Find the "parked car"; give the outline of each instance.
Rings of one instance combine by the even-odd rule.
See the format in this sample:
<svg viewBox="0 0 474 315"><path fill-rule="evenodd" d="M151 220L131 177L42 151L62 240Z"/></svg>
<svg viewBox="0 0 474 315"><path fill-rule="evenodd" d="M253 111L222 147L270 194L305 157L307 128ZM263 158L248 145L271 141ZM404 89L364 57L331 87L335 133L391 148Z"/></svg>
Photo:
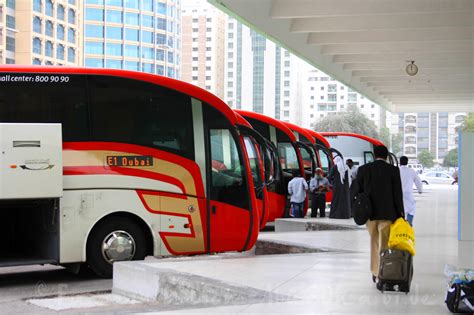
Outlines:
<svg viewBox="0 0 474 315"><path fill-rule="evenodd" d="M420 178L423 184L429 185L430 184L447 184L454 185L456 182L454 178L450 175L445 172L441 171L429 171L420 175Z"/></svg>

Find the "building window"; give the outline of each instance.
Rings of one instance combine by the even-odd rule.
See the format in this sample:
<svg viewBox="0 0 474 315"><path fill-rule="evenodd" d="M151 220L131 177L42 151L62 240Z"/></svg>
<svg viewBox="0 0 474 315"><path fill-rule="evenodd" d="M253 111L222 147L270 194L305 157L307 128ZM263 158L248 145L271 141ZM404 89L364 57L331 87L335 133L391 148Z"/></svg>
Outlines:
<svg viewBox="0 0 474 315"><path fill-rule="evenodd" d="M122 56L123 54L123 49L122 44L111 43L107 43L106 47L106 51L107 55L114 56Z"/></svg>
<svg viewBox="0 0 474 315"><path fill-rule="evenodd" d="M314 89L313 85L310 89L313 91Z"/></svg>
<svg viewBox="0 0 474 315"><path fill-rule="evenodd" d="M156 57L155 55L156 60L163 61L164 61L164 51L160 49L156 49Z"/></svg>
<svg viewBox="0 0 474 315"><path fill-rule="evenodd" d="M122 7L123 5L123 0L106 0L106 5L115 6L117 6Z"/></svg>
<svg viewBox="0 0 474 315"><path fill-rule="evenodd" d="M113 10L107 10L106 20L107 22L118 23L123 23L123 15L121 11Z"/></svg>
<svg viewBox="0 0 474 315"><path fill-rule="evenodd" d="M42 11L42 5L41 0L34 0L33 7L34 11L39 12L41 13Z"/></svg>
<svg viewBox="0 0 474 315"><path fill-rule="evenodd" d="M37 33L42 33L41 26L42 28L42 23L40 18L36 16L33 19L33 31Z"/></svg>
<svg viewBox="0 0 474 315"><path fill-rule="evenodd" d="M139 9L139 2L141 1L131 0L124 0L125 4L125 7L128 8L135 9Z"/></svg>
<svg viewBox="0 0 474 315"><path fill-rule="evenodd" d="M162 30L166 30L166 19L161 18L157 18L156 21L156 28Z"/></svg>
<svg viewBox="0 0 474 315"><path fill-rule="evenodd" d="M6 25L8 28L15 29L15 17L8 15L6 15Z"/></svg>
<svg viewBox="0 0 474 315"><path fill-rule="evenodd" d="M198 71L198 67L192 67L192 71Z"/></svg>
<svg viewBox="0 0 474 315"><path fill-rule="evenodd" d="M290 85L290 81L284 81L284 85L285 87L289 87Z"/></svg>
<svg viewBox="0 0 474 315"><path fill-rule="evenodd" d="M340 90L344 90L344 86L340 86Z"/></svg>
<svg viewBox="0 0 474 315"><path fill-rule="evenodd" d="M228 62L228 68L233 68L233 63L232 62Z"/></svg>
<svg viewBox="0 0 474 315"><path fill-rule="evenodd" d="M287 100L284 101L284 106L287 107L290 105L290 102Z"/></svg>
<svg viewBox="0 0 474 315"><path fill-rule="evenodd" d="M290 67L290 62L291 61L287 60L284 62L284 66L286 67Z"/></svg>
<svg viewBox="0 0 474 315"><path fill-rule="evenodd" d="M58 44L56 50L56 58L62 60L64 60L64 56L65 50L64 45L60 44Z"/></svg>
<svg viewBox="0 0 474 315"><path fill-rule="evenodd" d="M100 42L86 42L85 45L85 50L86 54L103 54L104 52L104 44Z"/></svg>
<svg viewBox="0 0 474 315"><path fill-rule="evenodd" d="M198 23L198 18L193 18L192 21L192 23Z"/></svg>
<svg viewBox="0 0 474 315"><path fill-rule="evenodd" d="M210 37L206 37L206 42L208 42L212 41L212 38Z"/></svg>
<svg viewBox="0 0 474 315"><path fill-rule="evenodd" d="M153 50L154 51L152 47L142 47L142 53L141 51L142 57L143 58L148 59L152 59L154 58L153 54Z"/></svg>
<svg viewBox="0 0 474 315"><path fill-rule="evenodd" d="M57 25L56 35L57 39L62 40L66 39L65 38L64 26L63 26L59 24L60 25Z"/></svg>
<svg viewBox="0 0 474 315"><path fill-rule="evenodd" d="M62 5L58 5L57 7L56 14L56 18L60 20L64 21L65 10L63 6ZM52 14L49 15L52 16Z"/></svg>
<svg viewBox="0 0 474 315"><path fill-rule="evenodd" d="M138 26L139 24L139 14L137 13L126 12L125 15L125 24L134 25Z"/></svg>
<svg viewBox="0 0 474 315"><path fill-rule="evenodd" d="M192 76L192 80L195 81L199 80L198 79L198 76Z"/></svg>
<svg viewBox="0 0 474 315"><path fill-rule="evenodd" d="M166 3L158 2L157 3L157 11L159 14L166 15L167 10L167 6Z"/></svg>
<svg viewBox="0 0 474 315"><path fill-rule="evenodd" d="M151 73L155 73L155 68L154 64L148 63L142 63L142 71L145 72Z"/></svg>
<svg viewBox="0 0 474 315"><path fill-rule="evenodd" d="M209 55L207 58L206 56L206 61L211 61L211 57Z"/></svg>
<svg viewBox="0 0 474 315"><path fill-rule="evenodd" d="M324 96L322 94L320 97L321 100L324 100Z"/></svg>
<svg viewBox="0 0 474 315"><path fill-rule="evenodd" d="M232 78L233 76L233 72L228 72L228 78Z"/></svg>
<svg viewBox="0 0 474 315"><path fill-rule="evenodd" d="M126 28L125 31L125 39L129 41L139 41L139 31L138 29L134 29Z"/></svg>
<svg viewBox="0 0 474 315"><path fill-rule="evenodd" d="M337 95L335 94L328 94L328 102L337 102Z"/></svg>
<svg viewBox="0 0 474 315"><path fill-rule="evenodd" d="M231 43L228 43L228 48L231 49L233 48L233 43L229 42Z"/></svg>
<svg viewBox="0 0 474 315"><path fill-rule="evenodd" d="M211 47L206 47L206 51L211 51Z"/></svg>
<svg viewBox="0 0 474 315"><path fill-rule="evenodd" d="M154 22L153 24L154 18L155 17L148 15L142 15L142 26L147 27L153 28Z"/></svg>
<svg viewBox="0 0 474 315"><path fill-rule="evenodd" d="M104 20L104 10L102 9L91 8L87 8L85 12L85 20L90 21L98 21L103 22Z"/></svg>
<svg viewBox="0 0 474 315"><path fill-rule="evenodd" d="M104 67L104 63L103 59L93 58L86 58L85 61L85 65L86 67L90 67L103 68Z"/></svg>
<svg viewBox="0 0 474 315"><path fill-rule="evenodd" d="M103 39L104 35L104 28L103 26L95 25L86 25L85 28L85 33L86 37L93 38L99 38Z"/></svg>
<svg viewBox="0 0 474 315"><path fill-rule="evenodd" d="M348 102L356 102L357 100L357 94L353 93L349 93L348 96Z"/></svg>
<svg viewBox="0 0 474 315"><path fill-rule="evenodd" d="M48 36L53 37L53 23L50 21L46 21L45 28L45 34Z"/></svg>
<svg viewBox="0 0 474 315"><path fill-rule="evenodd" d="M7 0L6 3L7 8L15 9L16 7L16 5L15 0Z"/></svg>
<svg viewBox="0 0 474 315"><path fill-rule="evenodd" d="M168 54L168 62L170 63L174 63L174 53L171 51L169 51Z"/></svg>
<svg viewBox="0 0 474 315"><path fill-rule="evenodd" d="M198 57L192 57L192 61L198 61Z"/></svg>
<svg viewBox="0 0 474 315"><path fill-rule="evenodd" d="M121 69L122 67L122 61L120 60L111 59L107 59L106 62L106 67L108 68L117 69Z"/></svg>
<svg viewBox="0 0 474 315"><path fill-rule="evenodd" d="M230 32L229 34L228 32L228 39L233 39L234 38L234 34Z"/></svg>
<svg viewBox="0 0 474 315"><path fill-rule="evenodd" d="M76 40L76 34L74 29L70 28L68 30L68 42L72 44L75 44Z"/></svg>
<svg viewBox="0 0 474 315"><path fill-rule="evenodd" d="M328 93L335 93L337 90L337 85L335 84L329 84L328 87Z"/></svg>
<svg viewBox="0 0 474 315"><path fill-rule="evenodd" d="M76 17L75 12L73 9L69 9L68 12L68 23L73 24L75 24L76 21Z"/></svg>
<svg viewBox="0 0 474 315"><path fill-rule="evenodd" d="M212 22L212 18L207 18L206 21L208 22Z"/></svg>
<svg viewBox="0 0 474 315"><path fill-rule="evenodd" d="M289 111L285 110L284 112L283 110L283 115L286 117L290 116L289 115Z"/></svg>
<svg viewBox="0 0 474 315"><path fill-rule="evenodd" d="M49 57L53 57L53 43L50 41L46 41L45 50L45 55Z"/></svg>
<svg viewBox="0 0 474 315"><path fill-rule="evenodd" d="M139 54L139 47L135 45L125 45L125 56L127 57L131 57L138 58Z"/></svg>
<svg viewBox="0 0 474 315"><path fill-rule="evenodd" d="M45 14L52 17L53 16L54 8L52 0L46 0L45 3L46 3L45 10Z"/></svg>
<svg viewBox="0 0 474 315"><path fill-rule="evenodd" d="M136 71L140 70L139 69L139 63L135 61L125 61L124 64L124 69Z"/></svg>
<svg viewBox="0 0 474 315"><path fill-rule="evenodd" d="M361 104L360 107L362 109L365 107L364 104Z"/></svg>
<svg viewBox="0 0 474 315"><path fill-rule="evenodd" d="M290 92L288 91L284 91L284 95L285 97L289 97L290 96Z"/></svg>
<svg viewBox="0 0 474 315"><path fill-rule="evenodd" d="M15 38L7 36L6 39L6 47L7 51L14 52L15 52Z"/></svg>
<svg viewBox="0 0 474 315"><path fill-rule="evenodd" d="M122 40L123 38L123 29L120 27L114 27L108 26L106 29L106 37L109 39L113 39Z"/></svg>
<svg viewBox="0 0 474 315"><path fill-rule="evenodd" d="M321 85L320 90L325 90L324 86L322 86Z"/></svg>
<svg viewBox="0 0 474 315"><path fill-rule="evenodd" d="M41 65L41 60L38 58L33 58L33 62L32 60L33 65Z"/></svg>
<svg viewBox="0 0 474 315"><path fill-rule="evenodd" d="M193 47L192 50L193 52L197 52L198 51L198 47Z"/></svg>
<svg viewBox="0 0 474 315"><path fill-rule="evenodd" d="M206 76L205 79L207 80L211 80L211 76Z"/></svg>
<svg viewBox="0 0 474 315"><path fill-rule="evenodd" d="M142 37L141 41L145 43L148 43L153 44L153 32L146 31L142 31Z"/></svg>
<svg viewBox="0 0 474 315"><path fill-rule="evenodd" d="M284 71L284 75L285 77L289 77L290 75L290 71Z"/></svg>
<svg viewBox="0 0 474 315"><path fill-rule="evenodd" d="M42 53L41 40L38 38L34 38L33 41L33 53L40 54Z"/></svg>
<svg viewBox="0 0 474 315"><path fill-rule="evenodd" d="M156 44L159 45L165 45L166 43L166 36L163 34L156 34Z"/></svg>
<svg viewBox="0 0 474 315"><path fill-rule="evenodd" d="M375 105L373 104L371 104L371 108L374 109L375 107Z"/></svg>
<svg viewBox="0 0 474 315"><path fill-rule="evenodd" d="M344 99L344 95L341 95L340 98L342 101Z"/></svg>

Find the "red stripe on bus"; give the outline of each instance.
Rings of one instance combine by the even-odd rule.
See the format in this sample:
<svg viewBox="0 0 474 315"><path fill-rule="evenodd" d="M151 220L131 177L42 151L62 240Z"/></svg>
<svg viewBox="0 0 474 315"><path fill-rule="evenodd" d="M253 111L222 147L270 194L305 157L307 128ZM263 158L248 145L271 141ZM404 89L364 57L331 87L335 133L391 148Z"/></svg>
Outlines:
<svg viewBox="0 0 474 315"><path fill-rule="evenodd" d="M71 167L63 167L63 175L122 175L131 176L150 179L161 181L177 186L186 195L186 190L184 185L178 179L165 175L153 172L148 171L129 168L117 167L110 167L106 168L103 166L75 166Z"/></svg>

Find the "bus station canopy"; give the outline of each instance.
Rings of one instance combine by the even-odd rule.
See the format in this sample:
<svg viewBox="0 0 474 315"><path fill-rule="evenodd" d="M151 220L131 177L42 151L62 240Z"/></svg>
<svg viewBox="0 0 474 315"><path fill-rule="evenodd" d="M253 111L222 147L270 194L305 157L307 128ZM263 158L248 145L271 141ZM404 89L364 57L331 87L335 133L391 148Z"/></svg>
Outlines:
<svg viewBox="0 0 474 315"><path fill-rule="evenodd" d="M470 0L257 0L208 0L213 4L305 60L320 70L347 85L376 103L393 112L463 111L474 112L474 1ZM418 74L409 76L406 68L412 62L418 67Z"/></svg>

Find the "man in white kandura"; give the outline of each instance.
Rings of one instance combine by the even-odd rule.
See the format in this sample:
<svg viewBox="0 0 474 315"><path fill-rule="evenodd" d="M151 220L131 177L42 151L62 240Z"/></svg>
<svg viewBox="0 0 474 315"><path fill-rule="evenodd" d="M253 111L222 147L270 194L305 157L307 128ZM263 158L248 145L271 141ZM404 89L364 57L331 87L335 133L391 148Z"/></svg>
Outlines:
<svg viewBox="0 0 474 315"><path fill-rule="evenodd" d="M403 202L406 215L406 220L413 226L413 220L416 208L416 203L413 194L413 185L414 183L420 195L422 192L422 183L417 173L412 169L407 167L408 159L405 155L400 158L400 175L402 184L403 198Z"/></svg>

